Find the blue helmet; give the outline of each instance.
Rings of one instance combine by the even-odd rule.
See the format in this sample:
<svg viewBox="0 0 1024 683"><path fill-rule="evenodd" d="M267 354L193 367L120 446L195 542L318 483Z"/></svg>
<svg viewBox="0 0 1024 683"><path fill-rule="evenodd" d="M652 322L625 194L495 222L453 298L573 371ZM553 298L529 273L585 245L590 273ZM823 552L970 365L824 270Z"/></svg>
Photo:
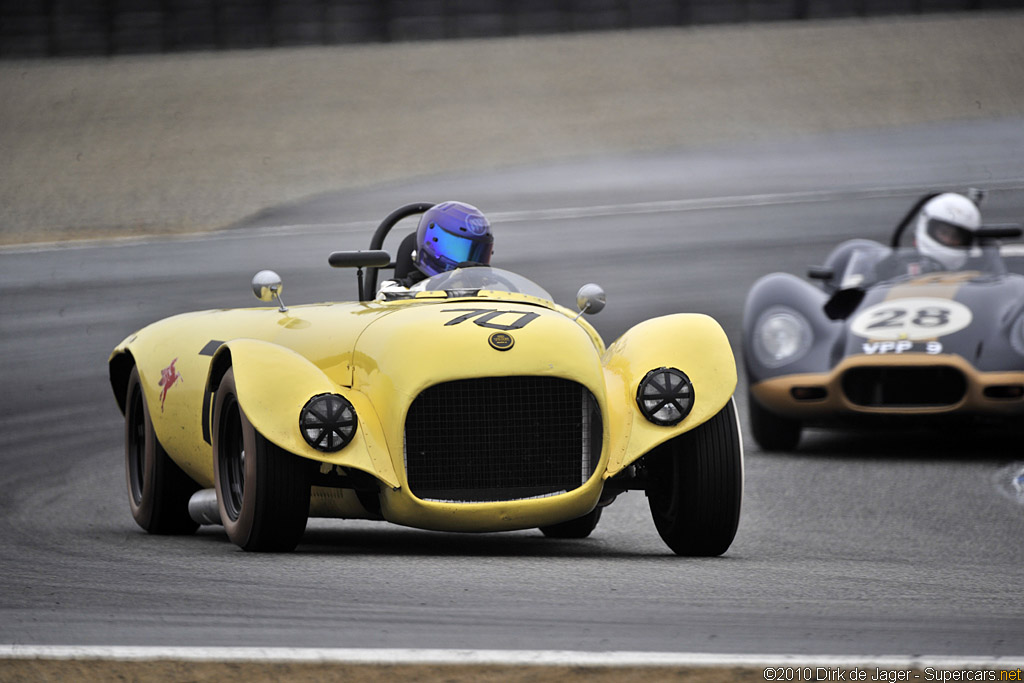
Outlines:
<svg viewBox="0 0 1024 683"><path fill-rule="evenodd" d="M450 201L435 205L422 215L417 228L415 266L429 277L456 268L460 263L471 262L489 265L493 244L493 238L488 220L476 207L463 203Z"/></svg>

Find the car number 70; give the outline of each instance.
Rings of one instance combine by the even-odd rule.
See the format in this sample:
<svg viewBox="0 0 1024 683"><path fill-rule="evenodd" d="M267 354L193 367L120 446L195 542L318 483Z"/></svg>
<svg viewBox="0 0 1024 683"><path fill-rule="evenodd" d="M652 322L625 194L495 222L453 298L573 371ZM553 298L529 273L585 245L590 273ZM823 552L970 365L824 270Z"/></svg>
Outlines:
<svg viewBox="0 0 1024 683"><path fill-rule="evenodd" d="M486 309L444 309L440 312L459 312L463 314L445 323L445 326L456 325L472 319L475 324L481 327L505 331L520 329L524 327L533 320L539 317L539 313L510 310ZM519 317L507 323L494 322L495 319L504 315L517 315Z"/></svg>

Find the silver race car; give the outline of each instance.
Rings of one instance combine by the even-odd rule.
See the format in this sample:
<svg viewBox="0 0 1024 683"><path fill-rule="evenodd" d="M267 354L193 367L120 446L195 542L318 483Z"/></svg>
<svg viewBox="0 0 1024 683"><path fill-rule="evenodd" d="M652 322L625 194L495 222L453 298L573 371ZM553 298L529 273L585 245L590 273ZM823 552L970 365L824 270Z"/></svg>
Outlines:
<svg viewBox="0 0 1024 683"><path fill-rule="evenodd" d="M972 423L1009 422L1024 415L1024 286L1019 245L1002 245L1001 241L1021 236L1020 226L982 226L976 198L947 193L923 197L897 226L888 245L865 239L848 240L835 248L822 265L809 268L809 282L784 272L761 277L748 293L743 320L743 347L749 390L750 425L756 442L767 451L795 449L805 426L835 426L863 422L908 425L929 420L961 418ZM908 229L913 226L913 246L906 246Z"/></svg>

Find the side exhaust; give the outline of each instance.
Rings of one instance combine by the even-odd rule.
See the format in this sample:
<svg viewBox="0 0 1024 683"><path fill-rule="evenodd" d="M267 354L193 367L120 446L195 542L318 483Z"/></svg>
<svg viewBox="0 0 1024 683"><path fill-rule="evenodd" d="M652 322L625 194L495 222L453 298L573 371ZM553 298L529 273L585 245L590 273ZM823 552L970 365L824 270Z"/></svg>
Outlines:
<svg viewBox="0 0 1024 683"><path fill-rule="evenodd" d="M188 503L188 512L193 521L201 525L220 525L222 524L215 488L210 488L198 491L192 495Z"/></svg>

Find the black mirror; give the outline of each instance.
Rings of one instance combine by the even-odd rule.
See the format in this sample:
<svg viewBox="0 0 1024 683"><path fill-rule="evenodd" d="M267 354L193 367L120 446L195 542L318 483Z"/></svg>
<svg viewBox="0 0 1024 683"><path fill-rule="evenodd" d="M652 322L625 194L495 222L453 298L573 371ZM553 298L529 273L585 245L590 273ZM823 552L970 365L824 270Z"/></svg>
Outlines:
<svg viewBox="0 0 1024 683"><path fill-rule="evenodd" d="M815 265L808 267L807 276L812 279L821 280L832 280L835 276L835 271L831 267Z"/></svg>
<svg viewBox="0 0 1024 683"><path fill-rule="evenodd" d="M338 251L334 252L329 255L329 263L332 267L341 268L352 267L356 268L373 267L388 267L391 263L391 257L386 251L380 250L360 250L358 251Z"/></svg>
<svg viewBox="0 0 1024 683"><path fill-rule="evenodd" d="M824 307L824 311L827 317L831 320L845 320L859 307L865 296L866 292L861 289L851 288L838 290L826 303Z"/></svg>
<svg viewBox="0 0 1024 683"><path fill-rule="evenodd" d="M1024 232L1020 225L988 225L980 228L974 233L979 241L994 239L1008 239L1019 238Z"/></svg>
<svg viewBox="0 0 1024 683"><path fill-rule="evenodd" d="M337 251L330 254L328 259L330 266L338 268L357 268L358 299L365 302L368 298L364 290L363 273L362 268L372 268L393 267L389 253L382 250L361 250L357 251ZM376 270L370 270L375 275L371 279L373 283L371 290L375 287L376 277Z"/></svg>

